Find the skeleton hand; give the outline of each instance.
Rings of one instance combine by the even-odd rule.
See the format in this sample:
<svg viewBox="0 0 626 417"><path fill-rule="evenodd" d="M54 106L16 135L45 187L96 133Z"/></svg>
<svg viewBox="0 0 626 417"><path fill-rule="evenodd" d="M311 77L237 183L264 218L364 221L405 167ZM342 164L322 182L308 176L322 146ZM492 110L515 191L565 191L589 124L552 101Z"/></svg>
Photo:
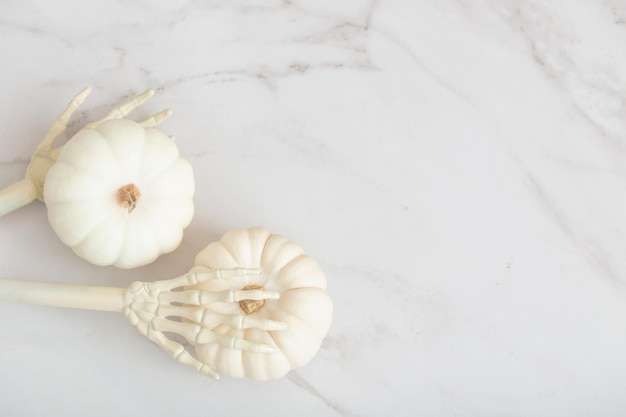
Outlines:
<svg viewBox="0 0 626 417"><path fill-rule="evenodd" d="M91 90L91 87L86 87L74 97L67 107L53 123L44 138L38 146L31 158L31 161L27 169L27 177L36 189L36 198L43 201L43 186L47 172L55 162L57 157L63 146L53 147L54 143L65 131L72 115L83 102ZM123 119L132 111L150 99L154 94L154 90L148 90L136 96L128 102L118 107L114 108L111 112L101 119L86 125L82 128L93 129L100 125L102 122L114 119ZM171 115L171 111L168 108L153 115L137 123L144 127L152 127L157 125Z"/></svg>
<svg viewBox="0 0 626 417"><path fill-rule="evenodd" d="M64 146L54 146L55 142L63 135L72 115L83 102L91 90L90 86L86 87L74 97L65 110L55 120L46 134L33 153L23 179L0 190L0 217L38 199L44 202L44 186L48 172L55 163ZM86 125L82 129L95 129L103 122L114 119L123 119L132 111L144 103L154 95L154 90L147 90L124 104L115 108L107 115L101 119ZM168 108L137 123L141 126L147 128L154 127L170 116L171 112Z"/></svg>
<svg viewBox="0 0 626 417"><path fill-rule="evenodd" d="M254 328L269 330L285 330L288 326L284 323L237 314L227 315L218 313L211 309L211 304L217 302L238 302L242 300L262 300L280 298L277 292L254 289L250 290L234 290L212 291L193 289L195 285L209 280L230 278L238 276L258 275L262 272L258 269L244 268L233 269L194 271L177 278L153 282L135 282L126 290L126 306L123 312L129 320L140 332L162 348L171 356L182 363L192 366L200 373L218 379L218 374L213 370L190 354L182 344L167 337L164 332L176 333L193 345L215 343L231 348L264 353L274 353L276 348L264 344L254 343L243 339L216 334L211 330L221 323L237 329ZM183 287L193 287L177 291L172 291Z"/></svg>

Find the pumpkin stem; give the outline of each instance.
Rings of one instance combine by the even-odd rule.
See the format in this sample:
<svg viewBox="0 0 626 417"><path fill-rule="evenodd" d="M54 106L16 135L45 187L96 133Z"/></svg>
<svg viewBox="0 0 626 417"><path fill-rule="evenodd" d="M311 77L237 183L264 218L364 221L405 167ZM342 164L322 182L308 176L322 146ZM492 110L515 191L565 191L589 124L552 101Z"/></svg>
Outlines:
<svg viewBox="0 0 626 417"><path fill-rule="evenodd" d="M117 192L117 202L123 207L128 209L128 213L130 213L135 209L137 202L141 196L141 194L139 190L135 184L130 183L126 185L119 188Z"/></svg>
<svg viewBox="0 0 626 417"><path fill-rule="evenodd" d="M262 308L265 303L265 299L259 300L243 300L239 301L239 304L246 314L251 314L256 312ZM243 288L244 291L251 290L264 290L264 287L257 285L248 285Z"/></svg>

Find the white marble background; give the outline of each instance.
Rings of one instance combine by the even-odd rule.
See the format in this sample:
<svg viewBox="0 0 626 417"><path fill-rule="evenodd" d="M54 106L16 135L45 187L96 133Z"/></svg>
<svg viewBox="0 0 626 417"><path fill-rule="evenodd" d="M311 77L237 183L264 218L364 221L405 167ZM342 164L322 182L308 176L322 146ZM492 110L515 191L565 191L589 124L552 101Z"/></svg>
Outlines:
<svg viewBox="0 0 626 417"><path fill-rule="evenodd" d="M262 383L229 379L214 382L175 362L135 331L121 315L8 304L0 305L0 416L110 416L114 415L257 416L623 416L626 412L626 92L626 4L619 0L481 0L87 1L48 2L5 0L0 11L0 121L0 187L21 178L31 151L69 99L87 83L95 88L70 130L102 115L125 98L152 86L159 94L135 115L138 119L167 106L176 112L161 128L177 137L179 149L193 164L197 177L196 215L179 250L133 272L94 267L76 257L58 239L47 223L44 205L37 203L0 219L0 276L126 287L131 281L171 278L189 269L196 252L231 228L261 225L296 240L324 266L335 305L334 324L318 356L307 366L280 380Z"/></svg>

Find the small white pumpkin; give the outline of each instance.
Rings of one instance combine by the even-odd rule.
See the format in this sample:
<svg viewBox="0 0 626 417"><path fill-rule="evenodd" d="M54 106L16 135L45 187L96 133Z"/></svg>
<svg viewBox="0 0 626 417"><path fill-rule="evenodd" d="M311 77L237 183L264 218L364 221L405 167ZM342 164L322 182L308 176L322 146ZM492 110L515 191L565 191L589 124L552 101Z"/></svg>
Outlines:
<svg viewBox="0 0 626 417"><path fill-rule="evenodd" d="M0 190L0 217L38 199L46 202L50 223L61 239L83 258L98 265L113 265L124 268L136 267L152 262L161 254L174 250L181 242L183 229L190 223L193 213L194 182L191 166L179 156L177 148L170 138L153 128L172 114L169 109L163 110L138 123L123 119L128 114L154 96L154 90L147 90L114 109L102 119L87 124L64 146L54 146L55 142L63 135L72 115L92 90L87 86L77 94L54 122L34 152L23 179Z"/></svg>
<svg viewBox="0 0 626 417"><path fill-rule="evenodd" d="M182 239L183 230L191 221L193 214L194 179L191 165L181 157L172 139L155 128L146 128L135 122L125 119L115 119L103 122L92 129L83 129L70 139L60 152L55 163L48 171L44 187L44 200L48 209L49 222L61 240L83 258L97 265L112 265L122 268L132 268L148 264L162 254L170 252L177 248Z"/></svg>
<svg viewBox="0 0 626 417"><path fill-rule="evenodd" d="M288 330L234 329L222 323L211 329L217 333L271 346L277 348L278 353L270 354L236 350L216 344L197 345L195 349L199 359L221 373L232 377L265 380L282 377L291 369L305 366L319 350L322 342L330 327L332 318L332 302L326 291L326 279L317 262L305 254L300 246L281 235L275 235L262 228L230 230L219 241L212 243L197 255L194 270L209 270L239 267L261 268L262 274L258 276L235 277L201 283L196 288L214 291L230 289L260 289L279 292L280 298L276 300L245 300L238 303L223 303L214 307L219 312L225 314L239 314L243 311L258 318L287 323Z"/></svg>

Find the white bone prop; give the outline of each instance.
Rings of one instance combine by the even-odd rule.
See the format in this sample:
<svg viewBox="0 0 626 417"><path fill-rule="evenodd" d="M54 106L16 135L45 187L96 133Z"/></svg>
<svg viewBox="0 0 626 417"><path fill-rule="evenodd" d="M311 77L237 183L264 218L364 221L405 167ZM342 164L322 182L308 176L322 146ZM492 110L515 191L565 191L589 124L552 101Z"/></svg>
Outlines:
<svg viewBox="0 0 626 417"><path fill-rule="evenodd" d="M219 375L204 361L193 356L181 343L167 337L164 332L174 333L186 339L193 348L203 345L214 344L233 350L242 350L263 354L272 354L277 352L275 347L237 337L222 335L211 330L217 326L222 325L237 329L259 329L265 331L285 331L288 327L286 323L242 314L223 314L214 309L215 304L236 304L246 300L274 300L279 298L279 292L255 289L247 290L232 289L213 291L199 287L211 281L229 280L234 278L260 276L263 272L257 268L235 268L211 270L205 269L194 270L177 278L153 282L134 282L127 288L104 287L5 279L0 279L0 300L12 302L123 313L139 332L159 346L173 358L196 369L200 374L219 379Z"/></svg>

